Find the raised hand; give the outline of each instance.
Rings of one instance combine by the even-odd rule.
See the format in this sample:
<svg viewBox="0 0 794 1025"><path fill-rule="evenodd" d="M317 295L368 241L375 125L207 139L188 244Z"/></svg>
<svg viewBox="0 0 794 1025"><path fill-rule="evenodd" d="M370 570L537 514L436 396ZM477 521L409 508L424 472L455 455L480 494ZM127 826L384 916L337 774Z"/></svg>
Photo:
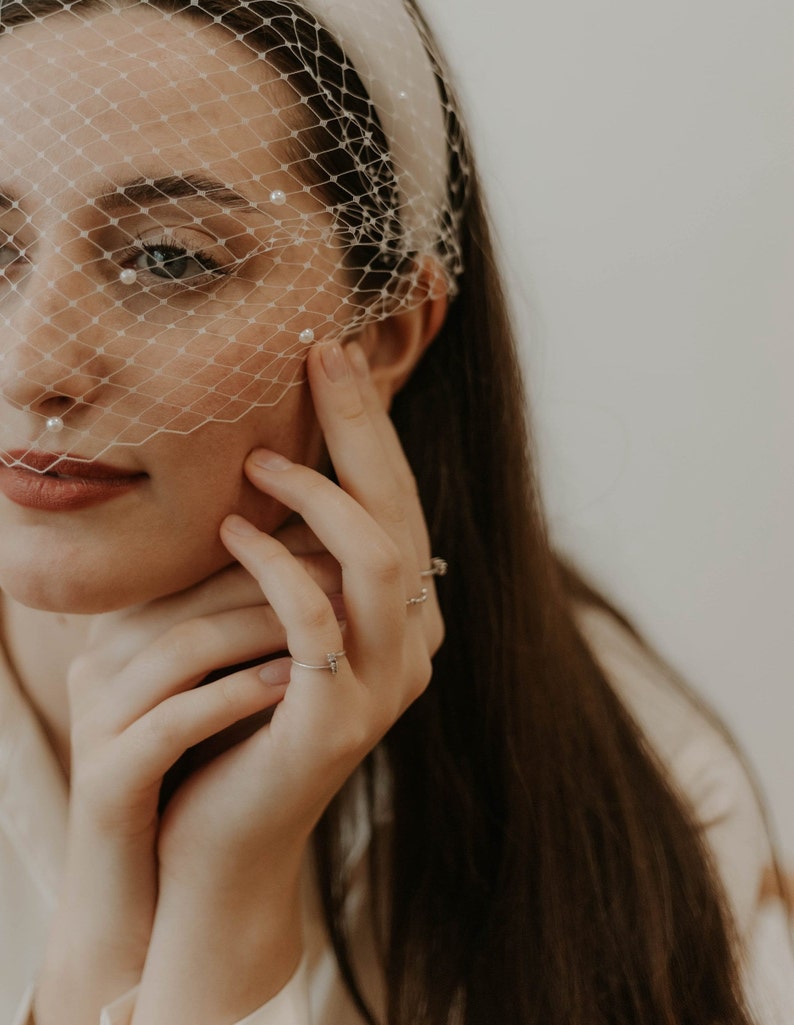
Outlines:
<svg viewBox="0 0 794 1025"><path fill-rule="evenodd" d="M72 664L69 675L72 780L66 869L63 887L36 995L37 1025L81 1025L99 1020L100 1009L139 982L149 945L158 891L157 838L163 776L190 745L204 741L253 714L261 714L279 700L284 688L263 685L254 669L193 689L211 670L273 654L285 648L285 632L251 576L237 564L184 592L131 609L96 617L85 653ZM303 525L286 525L281 534L314 579L332 595L342 586L339 568Z"/></svg>
<svg viewBox="0 0 794 1025"><path fill-rule="evenodd" d="M201 768L180 787L165 812L159 836L160 890L156 919L134 1022L169 1025L234 1022L252 1011L284 985L300 955L299 875L308 840L323 809L355 768L430 681L432 657L444 634L431 579L421 575L431 563L427 532L411 474L393 430L370 381L362 352L352 344L345 353L337 346L321 347L310 354L308 377L339 485L312 468L289 463L276 453L254 452L245 465L250 481L299 515L341 568L344 624L339 622L340 608L281 541L262 533L238 517L227 518L221 531L225 545L256 582L283 632L282 647L291 653L259 670L256 678L278 703L270 724ZM336 673L330 671L327 655L341 652ZM224 685L238 687L233 675Z"/></svg>

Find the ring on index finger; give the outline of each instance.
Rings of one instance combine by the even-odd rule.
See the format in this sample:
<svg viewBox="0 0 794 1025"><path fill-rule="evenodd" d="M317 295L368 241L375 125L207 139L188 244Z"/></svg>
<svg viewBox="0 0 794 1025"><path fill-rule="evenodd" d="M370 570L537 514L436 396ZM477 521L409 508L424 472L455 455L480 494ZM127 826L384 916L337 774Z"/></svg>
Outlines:
<svg viewBox="0 0 794 1025"><path fill-rule="evenodd" d="M294 658L291 659L293 665L308 669L321 670L330 670L333 676L339 672L338 660L346 655L345 650L327 653L325 662L321 664L310 664L299 661Z"/></svg>

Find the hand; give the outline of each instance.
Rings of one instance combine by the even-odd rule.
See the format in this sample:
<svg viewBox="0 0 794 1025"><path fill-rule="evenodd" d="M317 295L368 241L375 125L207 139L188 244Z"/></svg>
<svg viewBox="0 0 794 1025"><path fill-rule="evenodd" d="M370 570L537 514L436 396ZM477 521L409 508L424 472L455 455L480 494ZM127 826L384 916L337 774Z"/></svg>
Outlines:
<svg viewBox="0 0 794 1025"><path fill-rule="evenodd" d="M368 377L362 352L350 345L347 359L336 345L312 351L307 368L318 415L340 486L315 471L264 452L254 453L245 466L250 481L297 513L341 566L346 625L340 626L332 601L281 542L233 516L222 527L223 542L257 582L284 630L285 646L296 661L320 666L328 652L346 651L337 674L295 665L287 658L270 663L264 673L283 696L269 725L201 769L180 788L164 815L160 835L160 904L134 1021L150 1025L234 1021L255 1009L284 984L300 952L298 878L307 842L324 808L355 768L430 681L432 656L442 641L443 627L432 584L419 574L431 564L427 532L411 474L395 434ZM427 586L429 599L422 605L405 604Z"/></svg>
<svg viewBox="0 0 794 1025"><path fill-rule="evenodd" d="M38 1025L79 1025L98 1020L100 1008L138 983L149 944L157 894L156 836L159 825L157 809L163 773L192 744L253 712L260 712L280 696L277 688L266 688L249 673L193 691L189 689L212 668L283 649L284 633L251 577L237 565L180 594L96 619L85 652L70 668L69 685L72 720L72 785L65 879L37 990L36 1011ZM303 527L296 525L284 529L284 541L294 547L319 584L333 591L341 586L338 567Z"/></svg>

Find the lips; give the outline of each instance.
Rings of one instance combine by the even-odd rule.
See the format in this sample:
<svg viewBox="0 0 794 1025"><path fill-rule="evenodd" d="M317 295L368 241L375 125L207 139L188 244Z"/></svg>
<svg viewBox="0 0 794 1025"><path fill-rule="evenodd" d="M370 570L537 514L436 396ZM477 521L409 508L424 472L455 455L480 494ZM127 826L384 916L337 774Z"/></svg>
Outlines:
<svg viewBox="0 0 794 1025"><path fill-rule="evenodd" d="M54 512L76 510L108 501L136 489L148 478L148 474L104 463L65 457L61 454L36 451L19 451L4 453L4 461L0 466L0 492L17 505L38 510Z"/></svg>

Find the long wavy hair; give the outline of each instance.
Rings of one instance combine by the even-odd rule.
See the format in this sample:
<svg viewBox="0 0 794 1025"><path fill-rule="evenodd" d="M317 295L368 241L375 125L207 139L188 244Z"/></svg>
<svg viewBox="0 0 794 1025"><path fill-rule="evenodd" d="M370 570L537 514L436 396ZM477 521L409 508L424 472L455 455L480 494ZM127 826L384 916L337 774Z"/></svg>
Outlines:
<svg viewBox="0 0 794 1025"><path fill-rule="evenodd" d="M370 864L373 916L386 992L385 1021L394 1025L752 1025L740 989L738 960L727 903L700 833L579 633L572 609L575 598L602 601L552 550L531 462L521 374L476 175L463 190L458 160L466 139L453 113L449 115L450 187L463 219L464 275L443 329L394 403L392 414L417 480L435 550L446 555L455 571L439 592L447 632L428 691L397 723L364 767L373 821L377 778L387 772L393 813L388 829L374 825ZM272 0L139 0L165 12L224 26L278 69L287 73L315 116L297 135L294 156L326 202L365 212L376 187L360 170L373 162L349 151L351 132L342 133L334 108L355 117L374 119L370 102L358 76L342 70L340 46L295 2ZM317 864L325 918L343 978L364 1023L381 1025L381 1012L367 1005L347 937L345 857L341 837L346 804L341 794L316 829ZM111 6L104 0L11 0L2 8L2 28L66 10L86 12ZM377 131L369 142L388 161L387 140ZM370 253L350 265L373 265L377 237Z"/></svg>

